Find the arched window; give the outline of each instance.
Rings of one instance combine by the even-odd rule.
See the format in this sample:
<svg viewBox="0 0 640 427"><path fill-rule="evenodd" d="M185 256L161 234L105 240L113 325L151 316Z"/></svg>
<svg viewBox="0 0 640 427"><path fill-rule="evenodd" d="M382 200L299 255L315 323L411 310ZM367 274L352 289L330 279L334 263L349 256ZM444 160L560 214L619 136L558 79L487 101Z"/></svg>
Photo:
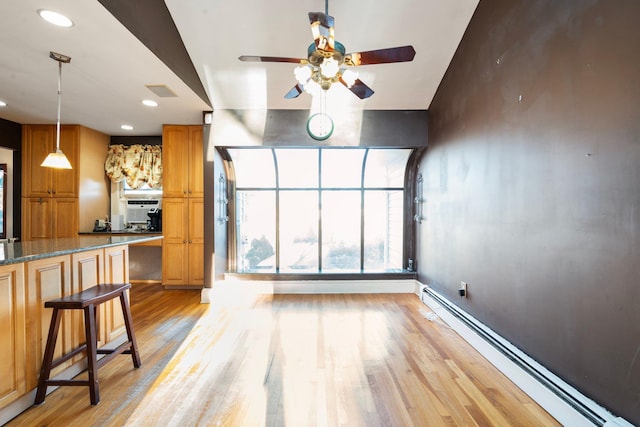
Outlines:
<svg viewBox="0 0 640 427"><path fill-rule="evenodd" d="M401 148L349 148L320 147L312 148L227 148L235 171L234 218L236 246L235 260L236 272L296 272L300 273L337 272L385 272L402 270L404 205L404 180L407 161L412 150Z"/></svg>

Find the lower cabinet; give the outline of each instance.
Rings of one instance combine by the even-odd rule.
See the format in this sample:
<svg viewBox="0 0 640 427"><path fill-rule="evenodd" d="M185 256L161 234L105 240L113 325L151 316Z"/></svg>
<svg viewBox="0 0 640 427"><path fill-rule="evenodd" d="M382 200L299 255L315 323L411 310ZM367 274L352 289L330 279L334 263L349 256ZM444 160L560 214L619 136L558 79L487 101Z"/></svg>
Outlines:
<svg viewBox="0 0 640 427"><path fill-rule="evenodd" d="M27 299L27 321L26 328L28 340L27 365L27 388L30 390L36 387L47 338L52 313L52 309L45 309L43 305L46 301L64 296L71 293L71 255L64 255L31 261L26 263L27 283L26 293ZM54 356L56 358L73 349L73 339L72 316L63 316L61 323ZM67 361L52 371L52 377L71 365L72 361Z"/></svg>
<svg viewBox="0 0 640 427"><path fill-rule="evenodd" d="M0 266L0 313L2 317L2 328L0 328L0 383L0 408L5 407L27 392L26 374L27 370L25 362L27 352L25 287L24 274L24 264L13 264L15 265Z"/></svg>
<svg viewBox="0 0 640 427"><path fill-rule="evenodd" d="M129 249L127 245L104 248L105 283L124 283L129 282ZM101 329L105 342L109 342L126 333L126 329L122 310L119 299L114 299L103 304L102 307L105 311L103 318L104 329ZM128 292L126 297L130 300L130 296Z"/></svg>
<svg viewBox="0 0 640 427"><path fill-rule="evenodd" d="M32 398L27 398L28 394L36 388L53 310L43 307L46 301L81 291L103 283L128 283L129 258L127 245L122 245L39 259L27 262L0 266L0 316L2 323L0 330L0 415L0 424L16 415L13 403L26 401L27 405L33 404ZM60 357L85 342L84 318L81 310L64 312L59 330L54 357ZM107 345L126 332L122 309L118 298L99 305L99 321L98 346ZM85 357L83 352L53 370L52 377L57 375Z"/></svg>
<svg viewBox="0 0 640 427"><path fill-rule="evenodd" d="M164 235L162 259L163 263L163 284L167 287L184 287L203 286L204 282L204 198L163 198L163 223Z"/></svg>

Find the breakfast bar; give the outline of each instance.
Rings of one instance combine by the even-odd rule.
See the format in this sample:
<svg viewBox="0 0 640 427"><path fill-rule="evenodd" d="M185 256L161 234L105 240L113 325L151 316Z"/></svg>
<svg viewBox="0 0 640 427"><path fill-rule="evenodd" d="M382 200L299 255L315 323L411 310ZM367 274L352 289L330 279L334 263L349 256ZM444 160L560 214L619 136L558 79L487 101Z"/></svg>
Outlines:
<svg viewBox="0 0 640 427"><path fill-rule="evenodd" d="M51 309L45 308L45 302L80 292L100 284L129 282L129 246L161 239L160 235L139 235L105 236L94 235L69 238L33 240L28 242L0 243L0 316L2 323L0 330L0 358L3 362L0 377L0 425L33 404L51 317ZM102 304L99 309L100 327L97 333L98 348L117 345L126 335L126 327L120 304L115 300ZM85 336L82 316L74 314L63 318L60 327L60 336L54 357L59 357L82 344ZM71 378L86 368L82 355L77 355L54 369L51 376Z"/></svg>

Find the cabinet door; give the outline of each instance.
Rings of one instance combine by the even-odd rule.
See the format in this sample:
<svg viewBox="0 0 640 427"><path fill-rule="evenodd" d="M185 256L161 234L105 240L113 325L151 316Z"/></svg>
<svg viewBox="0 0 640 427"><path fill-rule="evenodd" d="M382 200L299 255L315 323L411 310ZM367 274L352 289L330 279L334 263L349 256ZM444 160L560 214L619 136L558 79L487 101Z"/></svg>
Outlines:
<svg viewBox="0 0 640 427"><path fill-rule="evenodd" d="M162 184L163 188L163 198L170 197L186 197L188 189L189 140L189 126L166 125L163 127L162 146L162 154L163 176Z"/></svg>
<svg viewBox="0 0 640 427"><path fill-rule="evenodd" d="M72 165L73 169L56 169L52 170L52 178L51 191L54 196L59 197L78 197L78 178L79 174L78 172L79 164L78 160L79 154L79 126L75 125L61 126L60 145L61 149ZM53 146L55 150L55 136Z"/></svg>
<svg viewBox="0 0 640 427"><path fill-rule="evenodd" d="M23 154L22 158L23 178L23 197L46 197L51 195L52 186L51 169L39 166L45 158L54 149L55 128L50 125L23 125Z"/></svg>
<svg viewBox="0 0 640 427"><path fill-rule="evenodd" d="M111 247L104 249L105 269L105 283L127 283L129 280L129 254L127 245ZM114 299L103 304L105 311L105 335L104 339L107 343L126 332L125 324L121 306L119 299Z"/></svg>
<svg viewBox="0 0 640 427"><path fill-rule="evenodd" d="M189 198L189 208L188 229L189 233L188 242L188 280L187 284L192 285L204 285L204 198Z"/></svg>
<svg viewBox="0 0 640 427"><path fill-rule="evenodd" d="M52 214L51 212L52 222L52 235L54 238L77 237L78 231L78 198L52 198L51 201Z"/></svg>
<svg viewBox="0 0 640 427"><path fill-rule="evenodd" d="M26 317L24 271L24 263L0 266L0 313L2 313L2 328L0 328L0 372L0 408L4 408L26 393L26 368L25 364L26 354Z"/></svg>
<svg viewBox="0 0 640 427"><path fill-rule="evenodd" d="M76 237L78 230L78 198L56 198L44 197L42 198L23 198L23 218L22 240L26 241L42 239L72 237Z"/></svg>
<svg viewBox="0 0 640 427"><path fill-rule="evenodd" d="M189 168L188 173L188 193L189 197L204 197L204 189L203 166L204 159L203 146L203 133L202 126L189 126L189 160L188 164Z"/></svg>
<svg viewBox="0 0 640 427"><path fill-rule="evenodd" d="M60 147L73 166L72 170L60 170L42 167L41 164L48 154L55 151L56 127L52 125L23 125L23 197L45 197L49 196L78 197L78 179L79 129L78 125L69 125L61 126Z"/></svg>
<svg viewBox="0 0 640 427"><path fill-rule="evenodd" d="M170 286L173 285L183 285L187 283L188 257L187 245L188 233L188 199L180 198L163 198L163 252L162 256L163 262L163 284Z"/></svg>
<svg viewBox="0 0 640 427"><path fill-rule="evenodd" d="M163 230L164 242L175 243L187 243L188 233L188 204L187 199L179 198L163 198L162 204Z"/></svg>
<svg viewBox="0 0 640 427"><path fill-rule="evenodd" d="M51 210L52 199L47 197L39 197L37 198L23 198L23 213L22 236L22 240L26 241L40 239L47 239L52 237L52 225Z"/></svg>
<svg viewBox="0 0 640 427"><path fill-rule="evenodd" d="M41 365L48 334L52 312L51 308L44 308L44 303L49 300L61 297L70 294L71 286L71 280L70 255L59 256L27 262L27 348L31 350L26 353L27 373L27 389L34 389L37 385L37 380ZM72 317L63 314L55 350L54 357L56 358L72 350ZM70 365L72 361L68 361L53 370L51 376L55 376Z"/></svg>
<svg viewBox="0 0 640 427"><path fill-rule="evenodd" d="M104 282L104 251L101 249L97 249L71 254L72 272L72 280L71 293L77 293L95 286ZM73 335L72 340L74 348L85 342L84 316L81 310L72 310L71 313L73 317ZM101 333L105 326L104 321L105 316L104 309L104 303L99 306L98 318L100 330L98 334L98 348L104 344L103 339L104 334ZM82 360L85 357L83 353L73 360Z"/></svg>

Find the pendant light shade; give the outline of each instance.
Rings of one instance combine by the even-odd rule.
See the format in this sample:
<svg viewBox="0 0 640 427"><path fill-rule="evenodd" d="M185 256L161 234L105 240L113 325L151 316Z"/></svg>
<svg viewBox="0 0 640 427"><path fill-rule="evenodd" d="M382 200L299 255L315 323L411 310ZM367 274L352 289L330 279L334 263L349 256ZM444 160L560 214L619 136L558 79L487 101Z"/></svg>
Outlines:
<svg viewBox="0 0 640 427"><path fill-rule="evenodd" d="M56 136L56 148L55 152L50 153L41 164L42 167L47 167L61 169L73 169L69 161L60 148L60 127L61 105L61 87L62 67L62 63L69 63L71 59L70 57L54 52L50 52L50 57L58 62L59 66L58 89L58 106L57 113Z"/></svg>

